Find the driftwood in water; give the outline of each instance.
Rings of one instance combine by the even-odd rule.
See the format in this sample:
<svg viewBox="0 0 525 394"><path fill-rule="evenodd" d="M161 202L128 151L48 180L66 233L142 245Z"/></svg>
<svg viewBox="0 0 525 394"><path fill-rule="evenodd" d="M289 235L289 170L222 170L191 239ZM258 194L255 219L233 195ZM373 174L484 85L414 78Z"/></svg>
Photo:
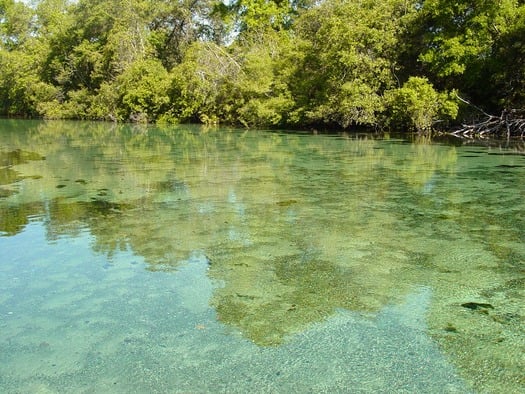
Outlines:
<svg viewBox="0 0 525 394"><path fill-rule="evenodd" d="M462 125L462 127L452 133L457 136L471 137L502 136L509 138L512 136L519 136L523 137L525 134L525 110L516 110L504 110L500 116L486 115L485 119L471 124Z"/></svg>
<svg viewBox="0 0 525 394"><path fill-rule="evenodd" d="M457 96L460 100L476 109L482 113L484 118L481 120L469 124L465 124L451 134L465 137L469 138L478 137L484 138L489 136L498 137L525 136L525 109L517 109L503 110L500 116L491 115L462 98Z"/></svg>

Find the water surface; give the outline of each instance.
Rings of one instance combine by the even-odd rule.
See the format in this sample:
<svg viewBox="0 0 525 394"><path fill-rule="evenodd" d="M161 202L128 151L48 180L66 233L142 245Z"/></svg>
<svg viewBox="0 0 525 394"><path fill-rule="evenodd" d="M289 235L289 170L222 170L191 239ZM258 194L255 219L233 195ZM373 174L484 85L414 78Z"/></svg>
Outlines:
<svg viewBox="0 0 525 394"><path fill-rule="evenodd" d="M409 140L363 135L317 135L176 126L168 128L118 126L104 123L0 121L0 392L8 392L415 392L524 392L525 192L525 155L517 148L438 144L422 138Z"/></svg>

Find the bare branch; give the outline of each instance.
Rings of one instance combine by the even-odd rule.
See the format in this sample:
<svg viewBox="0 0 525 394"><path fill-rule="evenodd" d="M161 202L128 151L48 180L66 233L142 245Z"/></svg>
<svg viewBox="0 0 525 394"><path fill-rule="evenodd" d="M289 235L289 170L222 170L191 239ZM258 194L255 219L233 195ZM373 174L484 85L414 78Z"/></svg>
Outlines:
<svg viewBox="0 0 525 394"><path fill-rule="evenodd" d="M503 110L500 116L491 115L484 113L486 117L485 119L471 124L466 124L452 133L454 135L469 138L478 137L483 138L487 136L496 136L500 137L505 136L509 138L512 136L519 136L523 137L525 134L525 110L514 109L510 110Z"/></svg>

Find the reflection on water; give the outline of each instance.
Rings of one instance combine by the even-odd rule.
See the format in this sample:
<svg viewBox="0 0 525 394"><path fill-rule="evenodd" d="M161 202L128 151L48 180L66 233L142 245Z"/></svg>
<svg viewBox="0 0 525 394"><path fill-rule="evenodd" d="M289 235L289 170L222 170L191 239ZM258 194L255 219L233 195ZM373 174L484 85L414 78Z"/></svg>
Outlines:
<svg viewBox="0 0 525 394"><path fill-rule="evenodd" d="M56 390L66 387L124 391L126 386L169 391L270 391L339 390L354 387L365 392L393 389L415 391L429 389L468 392L466 384L478 391L522 392L523 388L525 248L525 156L508 149L450 146L421 139L409 142L360 136L324 136L184 127L164 129L68 122L0 122L0 216L1 280L0 388L13 391Z"/></svg>

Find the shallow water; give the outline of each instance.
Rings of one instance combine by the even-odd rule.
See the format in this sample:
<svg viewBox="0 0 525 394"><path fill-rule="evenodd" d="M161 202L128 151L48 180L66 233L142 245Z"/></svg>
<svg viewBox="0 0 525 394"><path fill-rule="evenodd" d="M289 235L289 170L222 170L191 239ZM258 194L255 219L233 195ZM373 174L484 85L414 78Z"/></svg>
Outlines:
<svg viewBox="0 0 525 394"><path fill-rule="evenodd" d="M119 393L212 392L459 392L525 392L524 284L525 280L525 156L518 149L438 144L424 139L407 140L360 135L317 135L188 127L166 128L119 126L104 123L0 121L0 393L111 392Z"/></svg>

